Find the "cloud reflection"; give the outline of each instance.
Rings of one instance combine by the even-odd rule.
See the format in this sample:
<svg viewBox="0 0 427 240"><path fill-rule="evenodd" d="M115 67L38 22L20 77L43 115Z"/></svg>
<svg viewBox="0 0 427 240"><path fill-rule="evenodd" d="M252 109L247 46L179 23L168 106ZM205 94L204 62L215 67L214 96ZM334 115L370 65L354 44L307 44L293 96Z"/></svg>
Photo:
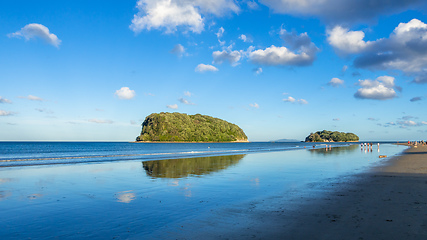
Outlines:
<svg viewBox="0 0 427 240"><path fill-rule="evenodd" d="M116 195L117 202L128 203L136 199L135 193L131 192L134 190L130 190L128 191L117 192Z"/></svg>

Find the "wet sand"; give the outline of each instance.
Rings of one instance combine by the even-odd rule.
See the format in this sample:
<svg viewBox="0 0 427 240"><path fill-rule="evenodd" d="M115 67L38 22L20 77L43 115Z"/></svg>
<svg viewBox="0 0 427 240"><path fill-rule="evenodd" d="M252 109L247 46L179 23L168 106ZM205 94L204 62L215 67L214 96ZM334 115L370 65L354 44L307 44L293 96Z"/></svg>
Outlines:
<svg viewBox="0 0 427 240"><path fill-rule="evenodd" d="M387 164L374 168L371 172L329 181L320 185L313 185L314 192L320 193L312 196L300 195L291 192L286 194L292 195L293 200L284 204L280 196L276 196L249 203L241 206L235 206L213 213L207 220L183 222L181 228L166 233L166 238L183 239L346 239L427 239L427 146L418 146L407 149L402 155L387 160Z"/></svg>

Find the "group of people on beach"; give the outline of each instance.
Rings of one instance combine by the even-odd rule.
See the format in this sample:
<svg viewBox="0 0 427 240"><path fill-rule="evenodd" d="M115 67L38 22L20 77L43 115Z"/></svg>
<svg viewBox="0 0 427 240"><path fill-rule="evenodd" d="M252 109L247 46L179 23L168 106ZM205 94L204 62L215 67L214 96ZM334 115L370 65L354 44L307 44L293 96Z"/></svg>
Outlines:
<svg viewBox="0 0 427 240"><path fill-rule="evenodd" d="M368 150L372 151L373 145L373 143L363 143L359 144L361 145L361 150L362 150L364 149L370 151ZM380 143L377 143L378 149L379 150Z"/></svg>
<svg viewBox="0 0 427 240"><path fill-rule="evenodd" d="M423 140L419 141L408 141L408 145L412 145L415 146L419 145L422 146L426 146L427 144L427 142Z"/></svg>

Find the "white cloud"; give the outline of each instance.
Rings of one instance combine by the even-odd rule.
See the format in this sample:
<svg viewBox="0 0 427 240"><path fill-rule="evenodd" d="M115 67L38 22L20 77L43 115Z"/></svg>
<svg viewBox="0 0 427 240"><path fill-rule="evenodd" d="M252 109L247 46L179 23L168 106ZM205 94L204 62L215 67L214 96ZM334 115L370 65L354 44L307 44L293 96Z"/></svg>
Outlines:
<svg viewBox="0 0 427 240"><path fill-rule="evenodd" d="M344 65L342 69L342 72L345 73L347 71L348 67L347 65Z"/></svg>
<svg viewBox="0 0 427 240"><path fill-rule="evenodd" d="M252 39L243 34L242 33L239 37L239 39L243 41L244 42L252 43L253 42Z"/></svg>
<svg viewBox="0 0 427 240"><path fill-rule="evenodd" d="M254 63L262 65L285 66L304 66L312 64L315 58L316 51L303 51L295 53L291 51L285 47L277 47L273 45L263 50L256 50L250 53L249 54L249 59ZM308 48L304 50L309 50Z"/></svg>
<svg viewBox="0 0 427 240"><path fill-rule="evenodd" d="M210 71L214 72L219 70L215 67L211 65L201 64L199 64L195 69L196 72L201 72L201 73L209 71Z"/></svg>
<svg viewBox="0 0 427 240"><path fill-rule="evenodd" d="M250 107L258 109L259 107L260 106L256 103L252 103L254 104L249 104Z"/></svg>
<svg viewBox="0 0 427 240"><path fill-rule="evenodd" d="M26 97L22 96L18 96L18 98L31 100L32 101L45 101L45 100L39 97L31 95L29 95Z"/></svg>
<svg viewBox="0 0 427 240"><path fill-rule="evenodd" d="M338 79L340 78L333 78L329 81L328 85L335 87L339 87L339 86L344 84L344 80Z"/></svg>
<svg viewBox="0 0 427 240"><path fill-rule="evenodd" d="M0 103L12 103L12 101L8 99L4 98L0 96Z"/></svg>
<svg viewBox="0 0 427 240"><path fill-rule="evenodd" d="M110 120L94 119L89 119L88 122L100 124L110 124L114 123L114 122Z"/></svg>
<svg viewBox="0 0 427 240"><path fill-rule="evenodd" d="M330 45L340 52L348 54L353 53L360 53L373 44L373 42L364 42L365 33L362 31L349 31L349 29L337 26L327 31L327 35L328 35L327 39Z"/></svg>
<svg viewBox="0 0 427 240"><path fill-rule="evenodd" d="M283 101L287 102L291 102L292 103L296 101L296 99L290 96L287 98L283 99Z"/></svg>
<svg viewBox="0 0 427 240"><path fill-rule="evenodd" d="M303 105L308 104L308 101L304 99L300 99L296 101L300 104L305 104Z"/></svg>
<svg viewBox="0 0 427 240"><path fill-rule="evenodd" d="M137 3L138 13L134 15L130 29L137 33L143 30L160 29L164 29L166 33L171 33L176 31L178 27L182 27L186 31L191 31L198 34L204 30L205 20L202 15L208 15L212 14L216 16L222 16L229 13L237 13L241 10L234 2L233 0L177 0L139 0Z"/></svg>
<svg viewBox="0 0 427 240"><path fill-rule="evenodd" d="M232 51L228 49L227 50L219 51L214 51L213 54L212 53L214 63L218 64L222 64L224 61L228 61L230 64L234 66L238 64L237 63L241 58L241 53L238 51Z"/></svg>
<svg viewBox="0 0 427 240"><path fill-rule="evenodd" d="M373 70L397 70L402 71L405 75L414 77L414 83L427 83L427 24L417 19L413 19L406 23L400 23L393 31L388 38L384 38L373 41L364 41L364 32L360 31L352 31L338 26L329 31L328 41L338 52L348 54L355 54L353 65L357 68L363 68Z"/></svg>
<svg viewBox="0 0 427 240"><path fill-rule="evenodd" d="M394 81L394 77L388 76L382 76L374 80L359 80L358 85L362 87L354 94L355 97L361 99L385 100L394 98L396 97L396 93L394 89L396 87Z"/></svg>
<svg viewBox="0 0 427 240"><path fill-rule="evenodd" d="M185 91L184 94L186 96L190 97L194 94L188 91Z"/></svg>
<svg viewBox="0 0 427 240"><path fill-rule="evenodd" d="M217 33L216 34L217 38L220 39L223 35L225 31L223 27L220 27Z"/></svg>
<svg viewBox="0 0 427 240"><path fill-rule="evenodd" d="M178 109L178 105L176 104L172 104L174 105L166 105L167 108L172 109Z"/></svg>
<svg viewBox="0 0 427 240"><path fill-rule="evenodd" d="M178 45L175 45L173 49L170 51L171 53L177 55L175 56L182 57L185 53L185 48L180 44L176 44Z"/></svg>
<svg viewBox="0 0 427 240"><path fill-rule="evenodd" d="M50 32L48 28L41 24L33 23L32 23L25 26L18 31L14 33L11 33L7 35L10 38L14 37L19 38L23 37L27 41L34 38L39 38L52 45L58 48L61 42L55 34L51 33Z"/></svg>
<svg viewBox="0 0 427 240"><path fill-rule="evenodd" d="M284 66L304 66L311 65L316 58L316 55L319 50L311 41L307 33L298 34L295 32L288 32L284 29L280 29L280 35L283 40L288 47L283 46L281 47L277 47L273 45L265 49L261 49L248 52L249 60L254 63L263 65Z"/></svg>
<svg viewBox="0 0 427 240"><path fill-rule="evenodd" d="M115 95L120 99L124 99L128 100L134 98L135 96L136 95L134 90L130 90L129 87L122 87L121 89L117 90L116 89Z"/></svg>
<svg viewBox="0 0 427 240"><path fill-rule="evenodd" d="M390 14L401 12L414 7L418 7L421 3L425 5L425 1L421 0L378 0L374 1L370 0L260 0L259 3L266 5L274 12L277 13L289 14L295 16L302 16L317 17L329 23L350 23L372 21L370 20L375 19L382 14Z"/></svg>
<svg viewBox="0 0 427 240"><path fill-rule="evenodd" d="M243 3L244 1L247 5L249 9L253 9L254 10L259 8L259 6L255 1L249 0L244 0Z"/></svg>
<svg viewBox="0 0 427 240"><path fill-rule="evenodd" d="M287 98L283 99L284 102L297 103L301 104L302 105L309 104L307 103L309 102L304 99L298 99L298 100L290 96Z"/></svg>
<svg viewBox="0 0 427 240"><path fill-rule="evenodd" d="M13 112L8 111L0 110L0 116L10 116L14 114Z"/></svg>
<svg viewBox="0 0 427 240"><path fill-rule="evenodd" d="M186 105L196 105L194 103L184 98L181 98L177 100L181 101L180 102Z"/></svg>

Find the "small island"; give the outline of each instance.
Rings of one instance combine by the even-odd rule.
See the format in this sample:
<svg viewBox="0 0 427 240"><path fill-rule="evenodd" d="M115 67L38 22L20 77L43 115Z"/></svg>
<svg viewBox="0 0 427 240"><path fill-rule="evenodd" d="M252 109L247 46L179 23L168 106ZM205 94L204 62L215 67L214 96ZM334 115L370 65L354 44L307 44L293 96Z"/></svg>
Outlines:
<svg viewBox="0 0 427 240"><path fill-rule="evenodd" d="M330 131L324 130L322 131L318 131L314 133L312 133L308 136L306 137L305 142L355 142L359 141L359 137L356 134L352 133L347 133L335 131Z"/></svg>
<svg viewBox="0 0 427 240"><path fill-rule="evenodd" d="M140 135L136 139L137 142L248 142L248 138L241 128L238 126L221 119L199 114L191 115L180 113L170 113L162 112L160 113L154 113L147 116L142 124L142 130Z"/></svg>

